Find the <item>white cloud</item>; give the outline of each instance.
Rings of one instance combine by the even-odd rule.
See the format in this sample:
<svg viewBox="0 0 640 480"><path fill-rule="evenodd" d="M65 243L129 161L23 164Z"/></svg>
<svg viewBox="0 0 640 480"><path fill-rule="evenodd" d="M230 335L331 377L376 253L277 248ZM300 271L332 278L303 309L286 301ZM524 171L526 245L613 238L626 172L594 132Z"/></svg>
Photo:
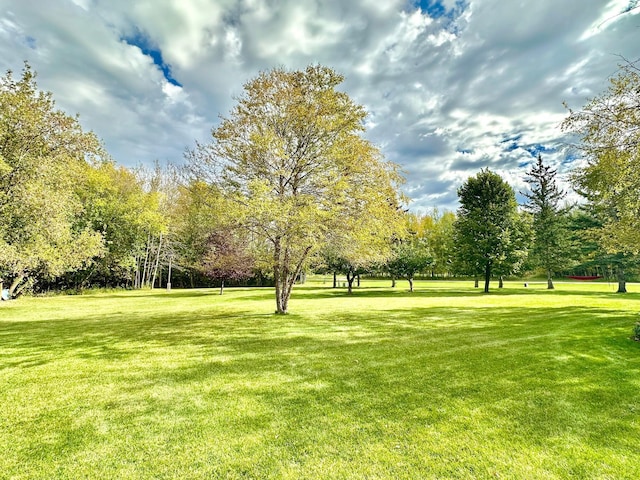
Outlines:
<svg viewBox="0 0 640 480"><path fill-rule="evenodd" d="M18 71L27 59L38 73L39 86L53 92L58 105L72 113L79 112L84 126L97 132L117 160L128 165L155 160L181 162L184 148L192 146L195 139L205 140L220 114L226 115L245 82L260 71L277 66L300 69L312 62L331 66L346 76L343 89L370 111L366 135L407 172L407 191L414 196L413 208L424 209L434 206L455 208L457 186L483 167L491 167L518 186L535 149L545 146L544 159L566 171L560 147L565 138L558 126L565 114L563 100L576 108L604 89L620 58L637 56L637 10L618 16L629 4L627 0L604 2L586 9L584 0L509 2L495 0L441 1L452 15L434 19L404 1L354 0L274 1L266 0L156 0L124 1L67 0L58 2L0 0L0 68ZM159 48L173 78L182 86L173 85L149 56L121 39L141 31Z"/></svg>
<svg viewBox="0 0 640 480"><path fill-rule="evenodd" d="M625 15L635 15L640 14L640 6L637 1L631 0L611 0L601 14L583 33L580 38L581 41L586 40L602 32L602 30L608 28L618 21L622 20Z"/></svg>

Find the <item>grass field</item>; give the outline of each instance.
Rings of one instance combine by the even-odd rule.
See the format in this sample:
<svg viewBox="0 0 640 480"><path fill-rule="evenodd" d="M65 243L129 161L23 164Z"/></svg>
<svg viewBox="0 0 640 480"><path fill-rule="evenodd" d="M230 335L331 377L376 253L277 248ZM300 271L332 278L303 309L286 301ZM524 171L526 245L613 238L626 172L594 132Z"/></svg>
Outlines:
<svg viewBox="0 0 640 480"><path fill-rule="evenodd" d="M0 479L171 478L343 478L640 479L640 344L631 340L632 327L640 317L640 285L630 285L628 295L615 294L615 285L603 283L558 283L556 291L547 291L544 284L509 283L485 296L469 282L416 282L416 293L408 294L405 282L392 291L386 282L366 281L351 297L342 289L332 289L320 279L294 290L289 316L273 316L275 303L271 289L228 289L222 297L214 290L145 291L24 299L0 304Z"/></svg>

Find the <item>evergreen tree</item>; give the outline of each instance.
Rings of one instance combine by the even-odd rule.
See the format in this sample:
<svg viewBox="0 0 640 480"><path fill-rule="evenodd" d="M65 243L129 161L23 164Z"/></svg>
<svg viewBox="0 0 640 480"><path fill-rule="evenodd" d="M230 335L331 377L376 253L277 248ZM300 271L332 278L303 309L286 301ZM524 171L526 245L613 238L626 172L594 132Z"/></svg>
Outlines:
<svg viewBox="0 0 640 480"><path fill-rule="evenodd" d="M522 192L527 201L523 207L533 215L533 225L534 239L532 249L534 263L544 269L547 277L547 289L553 289L553 274L566 264L568 257L568 242L566 228L566 209L559 204L567 194L559 188L556 181L557 170L545 165L540 154L538 154L537 161L527 173L525 180L530 185L530 192Z"/></svg>

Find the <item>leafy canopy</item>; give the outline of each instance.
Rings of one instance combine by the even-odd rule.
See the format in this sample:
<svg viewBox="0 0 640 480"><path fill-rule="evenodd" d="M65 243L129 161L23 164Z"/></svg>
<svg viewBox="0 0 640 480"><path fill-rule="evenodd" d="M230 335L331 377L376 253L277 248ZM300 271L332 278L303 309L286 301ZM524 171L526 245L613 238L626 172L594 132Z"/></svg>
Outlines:
<svg viewBox="0 0 640 480"><path fill-rule="evenodd" d="M309 66L303 71L289 71L279 68L264 72L244 85L244 92L231 112L212 133L212 143L199 145L186 156L196 177L216 185L224 195L235 203L234 213L238 222L255 238L266 246L261 252L269 257L275 281L277 313L286 313L293 283L312 255L328 243L331 238L348 239L363 246L364 250L387 240L396 221L398 200L396 190L400 177L395 166L382 160L379 151L362 137L365 110L337 88L344 78L329 67Z"/></svg>
<svg viewBox="0 0 640 480"><path fill-rule="evenodd" d="M51 94L38 90L34 72L26 64L22 76L16 80L10 71L0 81L0 251L0 280L9 281L12 293L19 291L21 282L39 276L52 277L84 265L102 251L102 235L76 222L83 207L77 192L84 181L85 169L88 161L98 161L105 153L94 134L83 132L77 119L57 110Z"/></svg>

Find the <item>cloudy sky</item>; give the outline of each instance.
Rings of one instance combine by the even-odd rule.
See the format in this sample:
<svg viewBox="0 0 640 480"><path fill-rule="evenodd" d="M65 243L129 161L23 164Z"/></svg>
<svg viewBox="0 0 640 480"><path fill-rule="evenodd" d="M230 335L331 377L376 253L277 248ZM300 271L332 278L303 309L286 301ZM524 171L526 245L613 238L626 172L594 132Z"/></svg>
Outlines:
<svg viewBox="0 0 640 480"><path fill-rule="evenodd" d="M97 0L0 0L0 69L19 72L26 59L38 73L38 85L54 94L58 107L72 114L79 113L83 126L96 132L116 161L124 165L181 163L184 150L208 138L220 115L226 116L245 82L275 65L297 70L315 62L332 67L347 77L342 88L369 111L366 136L381 148L386 158L403 166L414 210L457 208L456 188L467 178L486 166L504 176L517 191L525 188L521 179L538 152L564 175L580 161L561 147L569 141L558 126L566 114L562 101L577 109L605 90L622 57L632 60L640 58L640 0Z"/></svg>

